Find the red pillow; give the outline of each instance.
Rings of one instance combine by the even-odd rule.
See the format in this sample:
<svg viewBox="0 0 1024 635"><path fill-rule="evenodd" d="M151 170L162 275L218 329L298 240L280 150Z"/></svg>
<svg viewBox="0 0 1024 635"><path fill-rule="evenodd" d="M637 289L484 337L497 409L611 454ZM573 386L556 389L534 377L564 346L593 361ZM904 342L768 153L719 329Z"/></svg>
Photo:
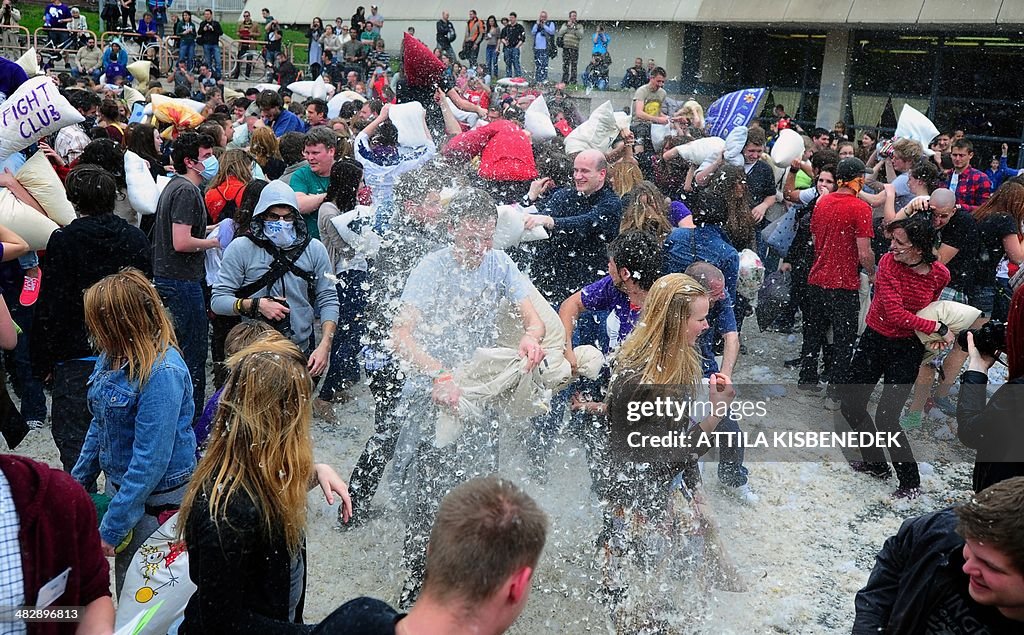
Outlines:
<svg viewBox="0 0 1024 635"><path fill-rule="evenodd" d="M437 83L446 68L443 62L422 42L406 32L404 36L403 49L404 61L403 72L409 85L416 86L430 86Z"/></svg>

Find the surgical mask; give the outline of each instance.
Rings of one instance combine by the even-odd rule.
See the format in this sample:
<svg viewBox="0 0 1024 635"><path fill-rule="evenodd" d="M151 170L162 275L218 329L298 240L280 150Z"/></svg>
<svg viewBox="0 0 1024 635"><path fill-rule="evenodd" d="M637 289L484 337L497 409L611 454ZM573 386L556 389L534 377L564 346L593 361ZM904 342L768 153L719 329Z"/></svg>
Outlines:
<svg viewBox="0 0 1024 635"><path fill-rule="evenodd" d="M283 248L292 245L296 240L296 231L294 225L294 221L288 220L268 220L264 222L264 233L269 240L279 247Z"/></svg>
<svg viewBox="0 0 1024 635"><path fill-rule="evenodd" d="M219 162L216 156L211 155L202 161L202 170L200 171L200 175L205 181L209 181L216 175L219 170Z"/></svg>

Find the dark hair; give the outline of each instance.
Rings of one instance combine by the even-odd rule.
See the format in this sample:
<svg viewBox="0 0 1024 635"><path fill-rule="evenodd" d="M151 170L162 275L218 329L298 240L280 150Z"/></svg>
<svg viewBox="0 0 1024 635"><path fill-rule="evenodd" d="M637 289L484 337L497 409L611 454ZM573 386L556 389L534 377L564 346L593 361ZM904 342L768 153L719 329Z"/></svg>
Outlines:
<svg viewBox="0 0 1024 635"><path fill-rule="evenodd" d="M256 100L257 107L261 109L279 108L279 109L283 107L283 101L279 93L271 90L264 90L259 95Z"/></svg>
<svg viewBox="0 0 1024 635"><path fill-rule="evenodd" d="M398 128L389 120L384 120L377 128L374 138L374 142L380 145L394 147L398 145Z"/></svg>
<svg viewBox="0 0 1024 635"><path fill-rule="evenodd" d="M766 143L766 138L764 130L760 128L749 128L746 140L744 145L749 145L764 146Z"/></svg>
<svg viewBox="0 0 1024 635"><path fill-rule="evenodd" d="M325 197L325 201L331 202L343 212L354 209L357 204L357 195L363 173L362 165L353 159L344 159L334 163L331 169L329 184Z"/></svg>
<svg viewBox="0 0 1024 635"><path fill-rule="evenodd" d="M241 202L234 216L237 236L247 232L251 223L254 211L259 201L260 196L264 188L268 185L267 181L256 179L246 185L242 197Z"/></svg>
<svg viewBox="0 0 1024 635"><path fill-rule="evenodd" d="M572 181L573 169L573 162L566 153L563 142L557 137L549 141L533 144L534 158L539 177L551 178L557 186L569 185Z"/></svg>
<svg viewBox="0 0 1024 635"><path fill-rule="evenodd" d="M154 126L147 124L135 124L129 127L129 133L126 138L126 149L131 151L143 158L149 161L157 161L157 165L161 165L162 161L159 153L156 148L154 137L156 130Z"/></svg>
<svg viewBox="0 0 1024 635"><path fill-rule="evenodd" d="M219 142L222 137L225 137L225 131L222 126L214 122L208 120L197 127L196 132L202 135L206 135L213 139L217 147L221 144Z"/></svg>
<svg viewBox="0 0 1024 635"><path fill-rule="evenodd" d="M660 275L663 266L664 254L662 243L649 233L638 231L622 233L612 241L608 248L608 255L615 263L617 267L627 269L632 279L644 290L649 290Z"/></svg>
<svg viewBox="0 0 1024 635"><path fill-rule="evenodd" d="M338 142L338 135L331 127L320 125L312 128L305 134L304 143L304 147L318 145L322 145L326 148L336 150ZM397 129L396 131L396 145L397 143Z"/></svg>
<svg viewBox="0 0 1024 635"><path fill-rule="evenodd" d="M838 153L830 148L825 148L813 153L810 159L812 170L821 171L827 165L833 166L833 173L840 160Z"/></svg>
<svg viewBox="0 0 1024 635"><path fill-rule="evenodd" d="M325 116L328 112L328 107L327 102L322 99L316 98L308 100L304 103L307 108L312 105L315 111L320 114Z"/></svg>
<svg viewBox="0 0 1024 635"><path fill-rule="evenodd" d="M958 521L956 531L962 537L983 542L1007 556L1018 573L1024 572L1024 477L1017 476L996 483L977 493L962 505L954 508Z"/></svg>
<svg viewBox="0 0 1024 635"><path fill-rule="evenodd" d="M651 78L660 76L663 77L667 77L667 73L665 69L661 67L655 67L651 72Z"/></svg>
<svg viewBox="0 0 1024 635"><path fill-rule="evenodd" d="M937 257L934 252L936 241L936 233L927 214L921 214L908 218L894 221L888 225L887 231L890 235L896 228L901 228L905 231L912 246L920 250L922 261L926 263L936 262Z"/></svg>
<svg viewBox="0 0 1024 635"><path fill-rule="evenodd" d="M126 185L123 148L116 142L108 138L91 141L83 150L78 160L78 165L88 164L97 166L110 174L120 189L124 189Z"/></svg>
<svg viewBox="0 0 1024 635"><path fill-rule="evenodd" d="M282 159L287 166L295 165L303 160L303 151L305 146L306 134L292 131L284 134L279 141L279 149Z"/></svg>
<svg viewBox="0 0 1024 635"><path fill-rule="evenodd" d="M79 111L87 111L93 107L98 107L101 103L100 97L95 93L91 91L80 89L74 89L66 91L65 95L71 105Z"/></svg>
<svg viewBox="0 0 1024 635"><path fill-rule="evenodd" d="M929 159L922 158L914 164L909 174L925 183L929 193L944 185L944 179L935 163Z"/></svg>
<svg viewBox="0 0 1024 635"><path fill-rule="evenodd" d="M973 153L974 151L973 143L969 139L965 138L961 138L951 144L950 149L961 149L965 150L970 153Z"/></svg>
<svg viewBox="0 0 1024 635"><path fill-rule="evenodd" d="M199 162L199 149L212 149L216 143L209 135L192 132L184 132L175 141L171 157L173 166L177 174L184 175L188 173L188 168L185 163L185 158L197 162Z"/></svg>
<svg viewBox="0 0 1024 635"><path fill-rule="evenodd" d="M815 139L823 135L831 136L831 132L824 128L818 127L813 129L810 135L811 139Z"/></svg>
<svg viewBox="0 0 1024 635"><path fill-rule="evenodd" d="M79 164L68 173L65 182L67 197L77 213L81 216L95 216L113 212L117 190L117 185L112 175L97 164Z"/></svg>
<svg viewBox="0 0 1024 635"><path fill-rule="evenodd" d="M233 108L240 108L244 110L248 109L251 103L246 97L240 97L233 100L231 104Z"/></svg>
<svg viewBox="0 0 1024 635"><path fill-rule="evenodd" d="M361 109L364 102L356 100L345 102L341 107L339 111L339 117L342 119L349 120Z"/></svg>

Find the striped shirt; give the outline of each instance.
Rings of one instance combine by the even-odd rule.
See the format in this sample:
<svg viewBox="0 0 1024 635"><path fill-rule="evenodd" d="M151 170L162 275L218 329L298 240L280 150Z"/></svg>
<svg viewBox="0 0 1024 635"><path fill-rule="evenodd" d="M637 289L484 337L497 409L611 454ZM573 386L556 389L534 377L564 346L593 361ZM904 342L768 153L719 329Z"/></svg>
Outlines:
<svg viewBox="0 0 1024 635"><path fill-rule="evenodd" d="M21 547L19 537L20 524L9 483L0 469L0 607L10 608L24 605L24 580L21 557ZM26 633L26 626L24 622L0 622L0 635L20 635Z"/></svg>
<svg viewBox="0 0 1024 635"><path fill-rule="evenodd" d="M887 253L882 257L877 268L874 294L866 318L867 325L883 336L894 339L912 337L916 331L931 334L938 327L935 321L918 317L916 313L938 298L941 291L951 279L948 269L937 261L932 263L930 271L923 275L915 273L910 267L896 262L892 253Z"/></svg>

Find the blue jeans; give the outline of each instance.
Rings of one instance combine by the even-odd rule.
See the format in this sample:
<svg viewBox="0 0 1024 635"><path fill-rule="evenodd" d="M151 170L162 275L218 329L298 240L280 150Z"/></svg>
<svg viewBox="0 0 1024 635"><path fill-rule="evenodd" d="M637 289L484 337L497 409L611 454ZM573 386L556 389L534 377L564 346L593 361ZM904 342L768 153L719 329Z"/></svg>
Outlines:
<svg viewBox="0 0 1024 635"><path fill-rule="evenodd" d="M366 271L350 270L338 275L340 281L337 286L340 308L338 323L332 343L330 363L320 394L320 398L328 401L334 398L336 393L358 382L360 377L360 353L362 346L360 340L365 331L364 314L367 301L366 293L362 285L369 279Z"/></svg>
<svg viewBox="0 0 1024 635"><path fill-rule="evenodd" d="M498 59L497 46L488 46L486 49L486 65L488 74L492 77L492 81L497 79L498 75Z"/></svg>
<svg viewBox="0 0 1024 635"><path fill-rule="evenodd" d="M504 55L506 67L506 77L522 77L522 71L520 63L520 51L518 48L510 47L506 47L504 51Z"/></svg>
<svg viewBox="0 0 1024 635"><path fill-rule="evenodd" d="M178 62L186 62L188 70L191 70L191 65L194 58L196 45L194 41L189 42L181 42L179 48L179 53Z"/></svg>
<svg viewBox="0 0 1024 635"><path fill-rule="evenodd" d="M180 280L155 277L154 282L160 296L171 315L174 325L179 347L191 377L196 419L202 413L205 400L206 374L206 363L209 346L208 330L209 322L201 283L197 281Z"/></svg>
<svg viewBox="0 0 1024 635"><path fill-rule="evenodd" d="M221 75L221 64L220 45L214 45L204 44L203 49L204 59L207 65L212 69L214 77L219 79Z"/></svg>
<svg viewBox="0 0 1024 635"><path fill-rule="evenodd" d="M547 81L548 75L548 53L547 49L535 49L534 51L536 72L535 77L535 81L539 83Z"/></svg>

